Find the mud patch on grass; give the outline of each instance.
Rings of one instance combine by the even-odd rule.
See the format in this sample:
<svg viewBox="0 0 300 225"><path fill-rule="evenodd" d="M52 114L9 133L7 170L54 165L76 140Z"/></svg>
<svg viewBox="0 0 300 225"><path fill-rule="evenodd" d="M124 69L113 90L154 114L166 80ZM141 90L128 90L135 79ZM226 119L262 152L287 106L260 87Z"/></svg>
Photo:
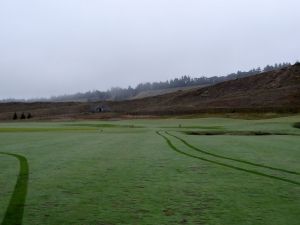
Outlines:
<svg viewBox="0 0 300 225"><path fill-rule="evenodd" d="M173 216L175 213L172 209L168 208L166 209L164 209L163 212L165 216Z"/></svg>

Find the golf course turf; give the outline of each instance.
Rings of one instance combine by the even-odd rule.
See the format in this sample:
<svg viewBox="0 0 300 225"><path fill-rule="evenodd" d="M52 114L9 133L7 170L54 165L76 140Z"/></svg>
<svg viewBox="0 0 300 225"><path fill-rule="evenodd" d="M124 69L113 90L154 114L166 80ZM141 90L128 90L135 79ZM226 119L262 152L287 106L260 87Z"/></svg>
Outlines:
<svg viewBox="0 0 300 225"><path fill-rule="evenodd" d="M201 157L179 150L168 138L159 132L157 132L157 134L163 137L167 142L170 147L177 152L187 156L202 160L208 162L218 165L227 167L229 168L238 170L254 174L261 176L264 176L269 178L276 179L290 183L297 184L295 185L300 185L300 182L295 181L266 174L251 170L245 169L216 161ZM209 154L214 156L216 156L215 157L228 159L236 161L245 163L251 165L258 165L260 164L255 164L242 160L235 160L231 158L227 157L222 157L218 155L213 154ZM287 172L298 175L300 173L280 169L271 167L264 166L260 165L260 167L271 168L274 170L282 171ZM201 151L199 149L189 144L181 139L180 140L182 141L188 146L199 151ZM168 134L171 136L170 134L166 132L166 134ZM177 138L176 136L172 135L172 136ZM202 150L201 152L204 153L204 152ZM208 153L206 152L205 152L206 155Z"/></svg>
<svg viewBox="0 0 300 225"><path fill-rule="evenodd" d="M20 224L22 224L22 220L23 216L25 201L27 193L27 187L29 172L29 168L28 163L26 158L22 156L17 154L0 152L0 154L14 157L18 160L20 165L20 169L16 184L8 206L2 222L1 225Z"/></svg>
<svg viewBox="0 0 300 225"><path fill-rule="evenodd" d="M300 130L294 125L300 121L300 115L257 120L231 119L227 118L151 119L108 121L29 122L0 123L0 225L17 224L47 224L132 225L207 224L234 225L247 224L266 225L270 224L283 225L298 225L300 220ZM203 133L214 133L214 135L196 135ZM264 133L269 135L256 135Z"/></svg>
<svg viewBox="0 0 300 225"><path fill-rule="evenodd" d="M278 168L270 167L272 166L267 166L251 162L250 162L243 160L235 159L230 157L226 157L221 155L216 154L205 151L202 150L190 144L184 140L176 136L169 133L170 132L164 132L167 134L179 140L189 147L199 152L216 157L218 158L231 160L234 161L251 165L259 167L268 168L268 169L275 170L287 173L295 174L300 175L300 173L298 172L287 170Z"/></svg>

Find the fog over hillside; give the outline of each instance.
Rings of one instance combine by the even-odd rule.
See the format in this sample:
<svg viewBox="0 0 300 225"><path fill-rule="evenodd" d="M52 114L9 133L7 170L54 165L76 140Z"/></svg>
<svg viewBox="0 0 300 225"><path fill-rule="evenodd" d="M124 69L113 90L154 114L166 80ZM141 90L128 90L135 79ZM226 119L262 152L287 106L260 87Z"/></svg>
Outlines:
<svg viewBox="0 0 300 225"><path fill-rule="evenodd" d="M296 0L243 0L220 0L206 1L190 0L186 1L178 0L104 0L100 1L68 0L39 1L37 0L9 0L0 2L0 99L13 98L23 99L54 96L94 90L104 91L113 87L127 88L130 84L133 88L140 83L171 80L186 75L193 77L205 76L209 77L225 75L238 70L245 71L277 62L294 62L299 60L300 45L299 12L300 2Z"/></svg>
<svg viewBox="0 0 300 225"><path fill-rule="evenodd" d="M199 77L192 77L185 75L178 78L171 79L166 81L161 81L141 83L134 87L129 86L128 88L113 87L106 91L95 90L82 93L69 94L54 96L47 98L17 99L12 98L0 100L0 102L69 102L67 101L92 102L106 100L125 100L159 95L185 89L208 86L216 84L221 82L255 75L263 72L267 72L277 70L291 66L290 63L277 63L273 65L268 65L263 68L254 68L248 71L238 71L235 73L231 73L225 76L219 76L207 77L203 76Z"/></svg>

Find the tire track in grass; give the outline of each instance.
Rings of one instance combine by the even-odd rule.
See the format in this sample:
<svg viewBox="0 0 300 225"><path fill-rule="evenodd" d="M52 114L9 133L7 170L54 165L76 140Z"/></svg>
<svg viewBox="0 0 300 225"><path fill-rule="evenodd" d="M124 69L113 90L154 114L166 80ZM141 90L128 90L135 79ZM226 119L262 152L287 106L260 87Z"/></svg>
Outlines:
<svg viewBox="0 0 300 225"><path fill-rule="evenodd" d="M21 225L23 217L25 201L26 200L28 184L29 172L29 166L27 160L24 156L16 154L10 153L0 152L0 154L11 156L17 159L18 159L20 167L18 176L17 181L15 185L14 190L7 208L3 219L1 225Z"/></svg>
<svg viewBox="0 0 300 225"><path fill-rule="evenodd" d="M289 183L291 183L296 185L300 185L300 182L295 181L288 179L270 175L253 170L246 169L235 166L228 164L212 160L198 156L179 150L166 136L162 134L158 131L155 132L164 139L166 139L165 140L171 149L178 153L197 159L212 163L218 165L241 171L257 175L273 179L283 181Z"/></svg>
<svg viewBox="0 0 300 225"><path fill-rule="evenodd" d="M178 136L171 134L168 132L165 133L179 140L187 146L195 150L204 154L205 154L219 158L235 161L237 162L246 164L263 168L266 168L272 170L283 172L296 175L300 175L300 173L298 172L288 170L274 167L269 166L256 163L251 162L249 161L237 159L212 153L202 150L192 145L183 139L178 137Z"/></svg>

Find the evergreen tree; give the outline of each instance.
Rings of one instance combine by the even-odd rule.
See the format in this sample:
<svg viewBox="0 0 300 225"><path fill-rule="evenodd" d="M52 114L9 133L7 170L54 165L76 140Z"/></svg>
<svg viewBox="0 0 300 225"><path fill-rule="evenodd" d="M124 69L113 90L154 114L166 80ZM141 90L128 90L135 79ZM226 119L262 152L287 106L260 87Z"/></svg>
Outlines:
<svg viewBox="0 0 300 225"><path fill-rule="evenodd" d="M247 71L239 71L223 76L218 76L208 77L202 76L193 78L188 75L180 76L182 77L172 79L162 82L154 82L140 83L134 88L131 87L125 88L114 87L109 90L105 91L89 91L85 93L79 93L71 95L66 95L54 97L50 98L50 101L87 101L91 102L95 101L112 100L122 100L129 99L144 91L148 91L166 89L170 88L187 87L207 85L213 85L222 82L230 80L242 78L258 74L263 72L267 72L284 68L291 65L290 63L277 63L273 65L267 65L263 68L258 67Z"/></svg>
<svg viewBox="0 0 300 225"><path fill-rule="evenodd" d="M27 115L27 119L33 118L32 117L31 113L28 113Z"/></svg>
<svg viewBox="0 0 300 225"><path fill-rule="evenodd" d="M20 119L26 119L26 115L25 117L24 111L21 115Z"/></svg>
<svg viewBox="0 0 300 225"><path fill-rule="evenodd" d="M13 116L13 120L17 120L18 118L16 111Z"/></svg>

